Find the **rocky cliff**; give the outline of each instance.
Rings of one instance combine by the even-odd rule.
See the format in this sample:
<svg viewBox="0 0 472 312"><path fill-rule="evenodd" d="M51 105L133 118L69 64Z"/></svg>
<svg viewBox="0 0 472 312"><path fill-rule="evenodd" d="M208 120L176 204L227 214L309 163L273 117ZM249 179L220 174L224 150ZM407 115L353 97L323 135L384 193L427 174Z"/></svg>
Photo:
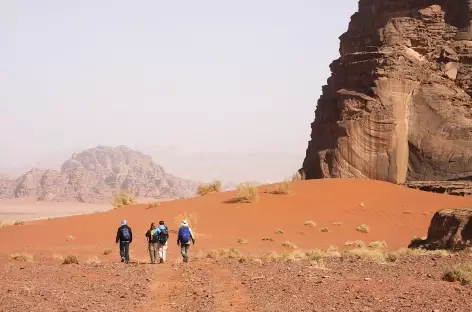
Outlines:
<svg viewBox="0 0 472 312"><path fill-rule="evenodd" d="M194 196L196 189L196 182L185 180L174 176L168 173L160 166L154 163L151 157L123 146L113 147L100 146L74 155L62 165L61 171L46 169L32 169L14 181L0 176L0 199L29 197L46 201L75 201L91 203L101 203L110 202L114 194L121 190L130 190L136 197L162 199L176 198Z"/></svg>
<svg viewBox="0 0 472 312"><path fill-rule="evenodd" d="M472 0L360 0L358 12L353 15L347 31L340 38L340 57L330 65L332 73L319 100L303 167L307 178L344 177L370 178L399 183L412 180L444 180L461 179L472 175Z"/></svg>

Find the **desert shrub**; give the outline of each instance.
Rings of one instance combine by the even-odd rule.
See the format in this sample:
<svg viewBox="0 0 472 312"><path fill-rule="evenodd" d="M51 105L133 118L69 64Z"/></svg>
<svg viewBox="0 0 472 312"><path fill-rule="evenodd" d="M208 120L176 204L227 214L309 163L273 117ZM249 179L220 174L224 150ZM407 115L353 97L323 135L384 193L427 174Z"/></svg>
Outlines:
<svg viewBox="0 0 472 312"><path fill-rule="evenodd" d="M386 252L384 255L386 261L389 262L396 262L399 258L399 254L395 252Z"/></svg>
<svg viewBox="0 0 472 312"><path fill-rule="evenodd" d="M269 253L264 254L263 259L265 259L267 261L274 261L279 259L282 257L279 254L273 251L271 252L267 252Z"/></svg>
<svg viewBox="0 0 472 312"><path fill-rule="evenodd" d="M387 246L387 243L384 241L372 241L374 242L370 242L367 246L370 248L378 249L379 248L383 248Z"/></svg>
<svg viewBox="0 0 472 312"><path fill-rule="evenodd" d="M305 172L303 171L299 171L301 172L296 172L292 177L292 181L305 180L306 178Z"/></svg>
<svg viewBox="0 0 472 312"><path fill-rule="evenodd" d="M114 195L113 202L114 207L120 207L132 204L135 202L134 194L132 192L128 191L122 191Z"/></svg>
<svg viewBox="0 0 472 312"><path fill-rule="evenodd" d="M302 260L307 258L305 252L304 252L296 250L290 253L285 253L279 258L281 259L288 262L292 262Z"/></svg>
<svg viewBox="0 0 472 312"><path fill-rule="evenodd" d="M321 229L320 232L329 232L329 229L326 227L325 227Z"/></svg>
<svg viewBox="0 0 472 312"><path fill-rule="evenodd" d="M203 184L202 184L197 187L197 194L200 195L205 195L212 192L219 192L221 189L221 182L218 180L216 180L211 183Z"/></svg>
<svg viewBox="0 0 472 312"><path fill-rule="evenodd" d="M284 231L281 229L277 229L275 233L281 235L279 234L284 234Z"/></svg>
<svg viewBox="0 0 472 312"><path fill-rule="evenodd" d="M34 255L23 252L21 253L15 253L10 255L10 258L13 260L26 262L30 262L33 260L33 256Z"/></svg>
<svg viewBox="0 0 472 312"><path fill-rule="evenodd" d="M289 181L284 181L284 182L276 184L275 187L275 189L271 192L274 194L281 195L285 195L289 194L291 190Z"/></svg>
<svg viewBox="0 0 472 312"><path fill-rule="evenodd" d="M358 248L362 248L365 247L365 243L364 242L360 240L355 240L357 241L346 241L344 245L347 246L354 246Z"/></svg>
<svg viewBox="0 0 472 312"><path fill-rule="evenodd" d="M443 274L443 280L453 282L457 281L461 283L463 285L467 285L471 283L472 281L472 263L468 263L466 264L462 264L454 266Z"/></svg>
<svg viewBox="0 0 472 312"><path fill-rule="evenodd" d="M370 231L369 227L365 224L362 224L360 225L355 229L359 232L364 233L368 233Z"/></svg>
<svg viewBox="0 0 472 312"><path fill-rule="evenodd" d="M77 256L75 255L69 255L64 259L63 264L79 264L79 261Z"/></svg>
<svg viewBox="0 0 472 312"><path fill-rule="evenodd" d="M338 227L342 225L342 222L334 222L332 225L336 227Z"/></svg>
<svg viewBox="0 0 472 312"><path fill-rule="evenodd" d="M103 253L103 255L107 255L112 253L112 249L105 249Z"/></svg>
<svg viewBox="0 0 472 312"><path fill-rule="evenodd" d="M258 191L257 187L254 185L250 183L242 183L237 186L236 194L236 198L238 202L245 203L250 203L255 201L259 198Z"/></svg>
<svg viewBox="0 0 472 312"><path fill-rule="evenodd" d="M314 221L310 220L306 221L304 223L305 226L310 227L316 227L316 223Z"/></svg>
<svg viewBox="0 0 472 312"><path fill-rule="evenodd" d="M385 258L383 252L376 250L367 249L363 248L359 248L357 249L353 249L344 251L342 254L342 258L345 259L359 259L364 261L368 261L374 263L383 263L385 262Z"/></svg>
<svg viewBox="0 0 472 312"><path fill-rule="evenodd" d="M262 240L265 241L273 241L275 240L271 237L263 237Z"/></svg>
<svg viewBox="0 0 472 312"><path fill-rule="evenodd" d="M305 252L305 253L308 259L311 260L316 261L327 257L327 253L325 251L318 249L314 249L310 250Z"/></svg>
<svg viewBox="0 0 472 312"><path fill-rule="evenodd" d="M241 258L241 252L236 248L230 248L228 249L214 250L208 253L206 257L216 259L221 257L222 258L237 259Z"/></svg>
<svg viewBox="0 0 472 312"><path fill-rule="evenodd" d="M16 221L15 220L14 225L24 225L24 221L20 220Z"/></svg>
<svg viewBox="0 0 472 312"><path fill-rule="evenodd" d="M147 208L149 209L152 208L158 207L160 206L160 202L153 202L155 203L150 203Z"/></svg>
<svg viewBox="0 0 472 312"><path fill-rule="evenodd" d="M297 246L293 243L289 241L285 241L280 244L284 247L292 249L297 249Z"/></svg>
<svg viewBox="0 0 472 312"><path fill-rule="evenodd" d="M248 240L240 238L236 241L240 244L247 244L248 242Z"/></svg>

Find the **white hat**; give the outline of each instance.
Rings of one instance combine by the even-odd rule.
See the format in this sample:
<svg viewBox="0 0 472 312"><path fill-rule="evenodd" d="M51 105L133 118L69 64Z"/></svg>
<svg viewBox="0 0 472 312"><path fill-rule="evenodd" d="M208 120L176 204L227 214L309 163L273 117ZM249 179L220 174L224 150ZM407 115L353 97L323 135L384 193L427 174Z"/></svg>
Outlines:
<svg viewBox="0 0 472 312"><path fill-rule="evenodd" d="M188 226L188 224L187 220L182 220L182 221L181 225L184 226Z"/></svg>

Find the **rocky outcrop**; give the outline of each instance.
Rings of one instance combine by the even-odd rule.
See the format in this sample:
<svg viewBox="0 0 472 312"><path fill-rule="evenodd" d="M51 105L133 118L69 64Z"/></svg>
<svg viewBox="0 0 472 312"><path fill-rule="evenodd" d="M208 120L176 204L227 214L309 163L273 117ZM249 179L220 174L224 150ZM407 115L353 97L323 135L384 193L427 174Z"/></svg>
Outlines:
<svg viewBox="0 0 472 312"><path fill-rule="evenodd" d="M472 196L472 181L409 181L404 185L411 188L429 192L445 194L459 196Z"/></svg>
<svg viewBox="0 0 472 312"><path fill-rule="evenodd" d="M51 201L75 201L91 203L100 203L109 202L115 193L121 190L129 190L137 197L145 198L164 199L180 198L194 196L196 189L196 182L182 179L169 174L160 166L154 163L151 157L123 146L113 147L100 146L74 155L62 165L61 171L46 169L33 169L23 175L16 180L0 179L0 198L16 198L31 197L38 200Z"/></svg>
<svg viewBox="0 0 472 312"><path fill-rule="evenodd" d="M426 240L415 240L409 247L415 248L436 249L443 249L460 250L472 246L472 209L443 209L436 212L432 219L428 230L428 234Z"/></svg>
<svg viewBox="0 0 472 312"><path fill-rule="evenodd" d="M332 74L318 102L315 119L311 126L312 132L302 169L308 178L349 177L377 179L398 183L413 180L442 180L459 179L472 176L472 0L359 0L359 11L353 15L347 31L340 38L340 57L330 65Z"/></svg>

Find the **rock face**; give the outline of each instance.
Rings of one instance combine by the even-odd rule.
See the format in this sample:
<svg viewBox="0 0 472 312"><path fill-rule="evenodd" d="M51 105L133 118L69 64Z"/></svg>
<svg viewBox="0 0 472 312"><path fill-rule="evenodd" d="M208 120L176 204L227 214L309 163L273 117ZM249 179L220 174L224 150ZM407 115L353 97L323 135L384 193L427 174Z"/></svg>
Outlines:
<svg viewBox="0 0 472 312"><path fill-rule="evenodd" d="M115 193L121 190L129 190L137 197L161 199L167 199L194 196L196 189L196 182L181 179L168 173L160 166L154 163L151 157L123 146L113 147L100 146L74 155L62 165L61 171L46 169L33 169L23 175L16 180L0 179L0 198L13 198L32 197L38 200L51 201L75 201L91 203L100 203L109 202Z"/></svg>
<svg viewBox="0 0 472 312"><path fill-rule="evenodd" d="M409 247L420 247L428 249L445 249L460 250L472 246L472 209L443 209L436 212L431 221L428 231L428 235L425 241L420 241L413 243Z"/></svg>
<svg viewBox="0 0 472 312"><path fill-rule="evenodd" d="M399 183L412 180L440 180L459 179L472 176L472 0L359 0L359 11L353 15L347 31L340 38L340 57L330 65L332 74L319 99L311 135L302 169L308 178L351 177L376 179Z"/></svg>

